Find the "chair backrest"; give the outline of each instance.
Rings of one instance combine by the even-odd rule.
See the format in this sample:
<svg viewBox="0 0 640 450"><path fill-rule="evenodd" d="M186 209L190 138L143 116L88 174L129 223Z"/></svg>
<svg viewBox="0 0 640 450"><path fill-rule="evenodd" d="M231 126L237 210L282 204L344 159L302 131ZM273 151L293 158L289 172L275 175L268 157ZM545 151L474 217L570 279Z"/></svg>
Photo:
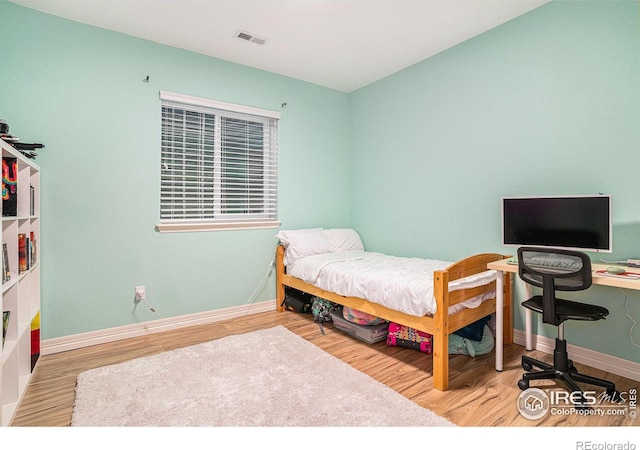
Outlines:
<svg viewBox="0 0 640 450"><path fill-rule="evenodd" d="M591 262L588 256L584 252L570 250L533 247L519 247L518 252L519 275L522 280L531 285L542 288L543 306L543 322L556 325L560 323L556 315L555 308L555 291L576 291L588 289L592 283L592 277Z"/></svg>

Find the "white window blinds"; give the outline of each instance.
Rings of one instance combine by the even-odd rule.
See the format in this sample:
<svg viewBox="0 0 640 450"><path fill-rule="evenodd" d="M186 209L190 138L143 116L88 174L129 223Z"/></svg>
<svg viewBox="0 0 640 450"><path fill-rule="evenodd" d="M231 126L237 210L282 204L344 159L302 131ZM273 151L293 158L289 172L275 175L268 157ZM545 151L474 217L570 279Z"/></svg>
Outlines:
<svg viewBox="0 0 640 450"><path fill-rule="evenodd" d="M252 228L278 226L277 217L277 124L280 113L248 107L223 103L161 91L162 117L161 148L161 180L160 231L184 231L215 228Z"/></svg>

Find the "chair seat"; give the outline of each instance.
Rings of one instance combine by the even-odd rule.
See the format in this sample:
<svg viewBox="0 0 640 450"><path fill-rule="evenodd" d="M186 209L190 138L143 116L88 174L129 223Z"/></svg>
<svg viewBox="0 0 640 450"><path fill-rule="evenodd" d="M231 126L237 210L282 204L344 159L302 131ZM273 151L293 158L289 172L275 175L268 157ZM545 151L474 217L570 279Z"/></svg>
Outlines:
<svg viewBox="0 0 640 450"><path fill-rule="evenodd" d="M603 319L610 313L607 309L600 306L582 303L556 298L555 308L556 314L561 323L567 320L575 320L594 321ZM543 312L543 296L537 295L523 302L522 305L531 310L541 313Z"/></svg>

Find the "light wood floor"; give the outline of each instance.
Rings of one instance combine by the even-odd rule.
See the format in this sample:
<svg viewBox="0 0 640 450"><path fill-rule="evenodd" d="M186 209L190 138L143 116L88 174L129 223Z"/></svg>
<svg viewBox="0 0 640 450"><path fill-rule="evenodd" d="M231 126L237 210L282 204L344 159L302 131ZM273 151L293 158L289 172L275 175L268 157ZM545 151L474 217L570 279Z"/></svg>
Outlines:
<svg viewBox="0 0 640 450"><path fill-rule="evenodd" d="M310 316L291 312L278 313L274 311L201 326L197 326L40 357L30 385L12 423L13 427L65 427L70 425L75 393L76 376L82 371L207 341L229 335L282 325L330 353L424 407L433 411L460 426L471 427L585 426L592 427L639 425L637 421L626 414L622 416L609 416L547 415L541 419L534 421L522 417L517 409L517 399L520 393L516 383L521 375L520 357L525 351L523 347L514 344L504 348L504 371L499 373L494 370L495 357L493 353L475 358L461 355L450 356L450 390L443 393L432 388L431 357L412 349L389 347L383 342L372 345L361 342L333 328L331 324L324 325L325 335L321 334L318 326ZM638 382L577 365L580 371L612 380L622 393L637 388ZM551 356L534 351L527 354L548 361Z"/></svg>

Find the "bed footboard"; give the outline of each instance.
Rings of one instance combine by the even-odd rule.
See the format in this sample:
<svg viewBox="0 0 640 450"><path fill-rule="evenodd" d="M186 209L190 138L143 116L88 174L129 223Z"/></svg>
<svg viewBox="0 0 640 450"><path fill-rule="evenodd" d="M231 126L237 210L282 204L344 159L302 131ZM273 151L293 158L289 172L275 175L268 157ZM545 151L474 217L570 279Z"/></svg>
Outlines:
<svg viewBox="0 0 640 450"><path fill-rule="evenodd" d="M433 346L433 365L434 387L443 391L448 389L449 378L448 349L449 334L454 332L488 315L496 312L496 298L485 300L476 308L466 308L454 314L449 314L450 307L481 294L496 292L496 281L477 287L449 292L449 283L469 276L486 272L488 263L508 258L510 256L492 253L474 255L454 263L446 269L434 272L434 294L436 301L436 311L434 315L435 329ZM511 284L505 280L505 290L509 290L508 295L505 291L504 314L504 343L511 343L512 335L510 290Z"/></svg>

